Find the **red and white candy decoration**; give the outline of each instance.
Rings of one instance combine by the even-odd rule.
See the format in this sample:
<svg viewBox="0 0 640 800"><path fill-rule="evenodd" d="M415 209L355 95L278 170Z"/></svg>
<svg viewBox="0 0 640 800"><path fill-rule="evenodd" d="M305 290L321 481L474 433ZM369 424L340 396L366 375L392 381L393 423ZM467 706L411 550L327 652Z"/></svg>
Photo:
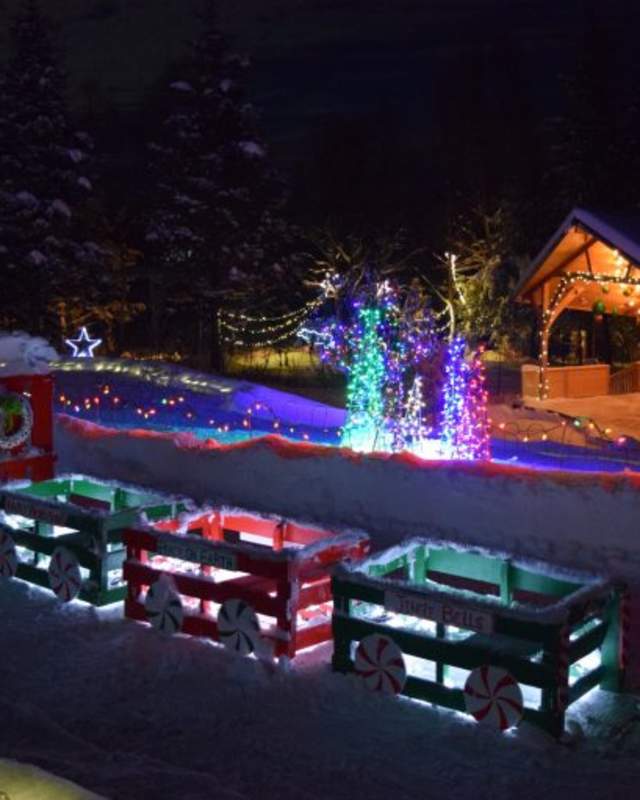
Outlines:
<svg viewBox="0 0 640 800"><path fill-rule="evenodd" d="M176 633L181 629L184 617L182 602L178 593L170 581L163 576L149 587L145 600L145 609L148 620L153 627L163 633L170 635Z"/></svg>
<svg viewBox="0 0 640 800"><path fill-rule="evenodd" d="M466 709L477 721L491 725L503 731L518 724L522 719L524 710L522 692L518 684L509 672L499 667L485 665L475 669L470 673L465 684L464 693Z"/></svg>
<svg viewBox="0 0 640 800"><path fill-rule="evenodd" d="M82 585L82 581L79 564L75 555L65 547L59 546L53 551L48 570L50 587L61 601L67 602L77 597Z"/></svg>
<svg viewBox="0 0 640 800"><path fill-rule="evenodd" d="M18 563L14 539L8 532L0 527L0 577L5 578L11 578L16 575Z"/></svg>
<svg viewBox="0 0 640 800"><path fill-rule="evenodd" d="M399 694L405 686L407 675L402 652L391 638L378 634L371 634L362 639L358 645L355 655L355 673L364 681L364 685L371 691L378 691L389 694Z"/></svg>
<svg viewBox="0 0 640 800"><path fill-rule="evenodd" d="M217 623L219 639L227 648L241 655L248 655L258 648L260 637L260 627L255 611L251 606L242 600L234 598L225 601L220 607L217 618Z"/></svg>

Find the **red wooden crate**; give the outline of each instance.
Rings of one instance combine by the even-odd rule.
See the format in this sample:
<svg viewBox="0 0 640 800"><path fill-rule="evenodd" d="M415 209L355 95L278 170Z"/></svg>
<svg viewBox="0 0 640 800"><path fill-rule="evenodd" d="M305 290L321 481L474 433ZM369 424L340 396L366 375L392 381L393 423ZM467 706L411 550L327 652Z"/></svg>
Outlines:
<svg viewBox="0 0 640 800"><path fill-rule="evenodd" d="M178 533L180 522L161 522L146 530L127 530L123 536L128 551L123 571L128 590L124 614L133 619L150 621L154 626L164 630L208 637L240 652L293 657L299 650L330 639L332 602L330 576L332 566L345 559L360 559L369 552L369 537L362 533L337 534L285 520L265 518L248 513L216 511L189 519L186 533Z"/></svg>

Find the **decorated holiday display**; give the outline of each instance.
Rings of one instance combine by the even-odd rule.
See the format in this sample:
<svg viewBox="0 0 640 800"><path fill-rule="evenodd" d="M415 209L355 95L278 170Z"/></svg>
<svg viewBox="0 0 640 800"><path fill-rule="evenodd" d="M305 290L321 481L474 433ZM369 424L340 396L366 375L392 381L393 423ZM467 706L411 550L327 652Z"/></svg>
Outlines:
<svg viewBox="0 0 640 800"><path fill-rule="evenodd" d="M260 628L257 616L253 608L243 600L233 598L223 602L218 613L217 622L219 639L227 648L241 655L248 655L256 651L260 636Z"/></svg>
<svg viewBox="0 0 640 800"><path fill-rule="evenodd" d="M26 444L30 439L33 427L33 417L30 404L26 397L15 393L0 394L0 450L12 450Z"/></svg>
<svg viewBox="0 0 640 800"><path fill-rule="evenodd" d="M423 403L417 369L437 350L438 342L434 321L430 311L412 290L401 290L387 281L376 281L370 276L364 287L337 307L335 316L305 329L305 337L319 350L322 361L347 374L347 416L342 435L342 444L360 451L418 449L422 440L427 438L428 432L422 425L421 411Z"/></svg>
<svg viewBox="0 0 640 800"><path fill-rule="evenodd" d="M524 703L521 689L516 681L505 669L485 665L473 670L468 676L464 689L464 696L466 709L476 720L504 731L520 722L524 711Z"/></svg>
<svg viewBox="0 0 640 800"><path fill-rule="evenodd" d="M153 628L159 631L170 635L179 632L182 626L184 611L179 595L169 579L165 576L161 576L158 580L149 586L144 604L147 618Z"/></svg>
<svg viewBox="0 0 640 800"><path fill-rule="evenodd" d="M44 479L53 475L53 379L49 373L51 364L58 356L44 340L19 333L5 334L0 332L0 481L22 478Z"/></svg>
<svg viewBox="0 0 640 800"><path fill-rule="evenodd" d="M133 619L150 622L166 631L206 637L218 641L235 653L294 657L299 650L328 640L332 637L330 569L342 559L360 559L369 551L369 538L363 533L336 534L287 520L262 517L256 514L221 510L192 514L186 522L158 522L146 530L129 529L123 534L128 553L122 572L128 587L124 615ZM170 591L161 589L161 580L169 581ZM154 587L151 598L146 587Z"/></svg>
<svg viewBox="0 0 640 800"><path fill-rule="evenodd" d="M440 543L415 539L352 564L341 564L335 569L332 585L334 600L334 670L356 673L370 690L402 694L469 713L480 721L504 731L524 719L540 726L556 737L563 734L566 708L595 686L619 689L625 657L619 649L626 639L620 628L620 587L599 577L570 575L543 564L530 565L462 547L447 549ZM535 653L542 653L542 659L531 659Z"/></svg>
<svg viewBox="0 0 640 800"><path fill-rule="evenodd" d="M367 689L389 694L398 694L402 692L406 681L407 673L402 653L393 640L388 637L374 633L364 637L359 643L355 653L354 668L355 674L360 678Z"/></svg>
<svg viewBox="0 0 640 800"><path fill-rule="evenodd" d="M480 347L469 361L465 359L465 341L460 337L456 337L448 344L445 368L445 379L442 396L442 420L440 434L442 445L450 458L465 460L474 459L488 459L490 455L490 430L487 406L488 396L485 386L484 369L481 357L483 351Z"/></svg>
<svg viewBox="0 0 640 800"><path fill-rule="evenodd" d="M82 326L75 339L66 339L65 342L71 350L72 357L77 358L93 358L95 350L99 347L102 342L101 338L92 339L89 334L86 326Z"/></svg>
<svg viewBox="0 0 640 800"><path fill-rule="evenodd" d="M142 512L150 520L174 517L185 508L174 499L154 493L122 486L116 486L80 476L61 476L55 479L18 487L10 487L0 490L0 520L4 537L2 549L6 572L10 573L12 542L24 552L14 572L18 577L40 586L48 587L64 602L76 597L96 605L102 605L123 599L125 592L121 571L125 553L122 537L123 530L139 522Z"/></svg>

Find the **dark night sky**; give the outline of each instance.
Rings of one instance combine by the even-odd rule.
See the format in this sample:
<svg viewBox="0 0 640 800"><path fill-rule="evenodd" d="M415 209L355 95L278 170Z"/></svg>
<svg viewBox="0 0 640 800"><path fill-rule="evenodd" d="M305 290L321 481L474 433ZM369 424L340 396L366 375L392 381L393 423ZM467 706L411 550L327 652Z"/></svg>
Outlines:
<svg viewBox="0 0 640 800"><path fill-rule="evenodd" d="M240 49L250 52L255 62L253 96L263 113L266 132L281 154L313 133L315 126L333 115L357 115L383 110L399 124L428 129L433 110L433 91L446 92L448 73L469 52L481 53L500 31L519 52L531 94L543 105L553 107L555 79L574 60L583 0L219 0L222 25ZM98 107L107 100L124 108L135 104L144 89L159 77L165 65L178 57L197 24L194 15L199 0L42 0L42 6L57 22L67 53L71 92L76 104ZM21 0L0 0L0 44L6 52L6 22ZM608 0L607 16L625 22L629 4L622 0Z"/></svg>

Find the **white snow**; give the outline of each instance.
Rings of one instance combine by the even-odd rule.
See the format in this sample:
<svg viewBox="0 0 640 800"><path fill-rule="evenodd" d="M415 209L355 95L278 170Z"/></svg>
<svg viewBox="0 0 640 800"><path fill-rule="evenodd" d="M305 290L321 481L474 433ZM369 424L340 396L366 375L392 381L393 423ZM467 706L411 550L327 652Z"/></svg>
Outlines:
<svg viewBox="0 0 640 800"><path fill-rule="evenodd" d="M244 154L250 157L261 158L265 156L265 151L263 147L257 143L252 141L241 141L237 143Z"/></svg>
<svg viewBox="0 0 640 800"><path fill-rule="evenodd" d="M185 81L177 81L170 84L170 88L178 91L191 92L193 91L193 86L189 83Z"/></svg>
<svg viewBox="0 0 640 800"><path fill-rule="evenodd" d="M36 266L42 266L47 263L47 258L41 251L33 249L35 250L30 251L29 256L30 261Z"/></svg>
<svg viewBox="0 0 640 800"><path fill-rule="evenodd" d="M66 150L70 158L74 163L78 163L82 162L85 158L85 154L80 149L74 148Z"/></svg>
<svg viewBox="0 0 640 800"><path fill-rule="evenodd" d="M78 178L77 183L84 188L89 191L93 188L91 183L89 179L84 176L82 176Z"/></svg>
<svg viewBox="0 0 640 800"><path fill-rule="evenodd" d="M38 205L38 201L36 197L31 193L27 191L21 191L15 194L15 198L22 204L26 206L33 207Z"/></svg>
<svg viewBox="0 0 640 800"><path fill-rule="evenodd" d="M66 218L70 219L72 215L71 209L69 207L66 202L58 198L53 201L50 207L51 212L54 212L60 214Z"/></svg>
<svg viewBox="0 0 640 800"><path fill-rule="evenodd" d="M8 332L0 331L0 375L17 375L46 373L50 371L50 362L57 360L59 356L55 350L44 338L34 337L22 332Z"/></svg>
<svg viewBox="0 0 640 800"><path fill-rule="evenodd" d="M0 686L0 750L5 757L41 766L111 799L138 800L151 796L156 800L253 800L260 797L282 800L376 800L451 797L461 800L566 800L568 795L596 800L627 800L635 795L640 776L638 711L632 698L594 691L572 709L569 728L582 732L561 745L527 724L505 736L492 732L465 716L417 702L366 693L355 680L329 671L331 644L303 653L292 662L275 665L255 658L237 658L211 642L179 636L166 638L144 625L123 620L119 604L98 611L82 603L60 606L49 592L12 579L0 591L4 676Z"/></svg>

